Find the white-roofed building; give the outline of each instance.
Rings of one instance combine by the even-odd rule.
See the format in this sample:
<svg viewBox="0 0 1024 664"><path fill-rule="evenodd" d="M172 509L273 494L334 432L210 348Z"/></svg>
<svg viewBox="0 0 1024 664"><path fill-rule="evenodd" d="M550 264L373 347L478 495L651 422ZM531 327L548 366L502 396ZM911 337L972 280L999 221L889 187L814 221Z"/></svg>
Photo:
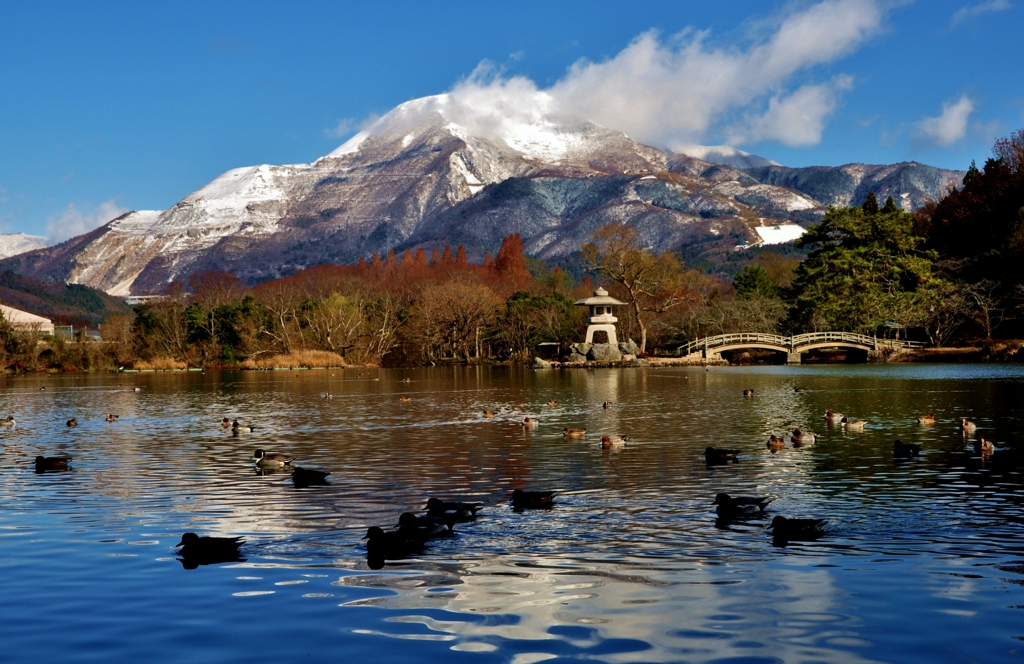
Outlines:
<svg viewBox="0 0 1024 664"><path fill-rule="evenodd" d="M3 315L5 320L17 331L36 332L52 335L54 331L54 323L49 319L4 305L0 305L0 311Z"/></svg>

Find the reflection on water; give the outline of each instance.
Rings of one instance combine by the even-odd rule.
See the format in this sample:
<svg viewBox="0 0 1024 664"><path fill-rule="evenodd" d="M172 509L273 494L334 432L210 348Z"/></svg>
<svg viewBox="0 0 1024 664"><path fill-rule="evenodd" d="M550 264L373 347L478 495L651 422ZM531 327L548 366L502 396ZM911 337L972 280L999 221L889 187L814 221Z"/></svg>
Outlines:
<svg viewBox="0 0 1024 664"><path fill-rule="evenodd" d="M326 371L4 378L1 409L18 423L1 431L0 591L8 605L0 630L16 660L167 659L166 652L197 661L278 661L309 652L392 661L453 660L530 662L581 659L623 662L728 661L1020 661L1024 588L1021 390L1024 371L1012 366L884 366L540 371L476 368L393 371ZM370 570L361 538L370 525L391 526L401 512L421 510L428 496L487 503L477 520L456 526L456 537L432 541L420 555ZM185 531L246 538L241 560L182 570L172 548ZM777 515L828 519L822 539L774 547L765 526ZM718 492L775 496L765 516L718 522L712 501ZM255 449L295 456L297 466L331 472L325 484L293 483L290 473L253 467ZM552 510L514 512L507 500L514 488L559 490ZM742 449L738 463L707 467L702 454L707 446ZM36 455L74 457L70 471L34 474ZM826 424L826 408L868 421L863 432ZM894 459L895 438L923 445L920 458ZM256 425L254 432L236 435L219 425L224 416ZM787 433L796 427L819 436L795 449ZM978 436L995 441L996 452L982 456L973 449ZM978 433L965 438L956 426L962 416L978 423ZM621 448L602 450L602 434L628 437ZM773 434L786 438L786 448L773 453L764 443ZM587 428L586 438L565 440L563 427ZM922 427L916 417L934 412L937 424ZM253 639L268 630L289 635L284 639ZM59 643L41 625L62 625ZM521 426L525 416L540 421L534 429Z"/></svg>

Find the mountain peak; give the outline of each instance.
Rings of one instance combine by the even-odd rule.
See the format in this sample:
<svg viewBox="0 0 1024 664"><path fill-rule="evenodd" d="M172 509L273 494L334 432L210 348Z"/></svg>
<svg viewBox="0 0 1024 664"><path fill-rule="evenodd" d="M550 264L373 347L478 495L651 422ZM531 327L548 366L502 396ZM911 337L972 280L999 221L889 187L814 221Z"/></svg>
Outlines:
<svg viewBox="0 0 1024 664"><path fill-rule="evenodd" d="M11 234L0 234L0 258L4 258L41 248L47 246L47 238L39 236L28 235L20 232Z"/></svg>
<svg viewBox="0 0 1024 664"><path fill-rule="evenodd" d="M516 94L502 94L492 91L464 90L456 92L420 98L403 103L365 128L327 156L333 158L358 153L371 138L390 141L401 139L404 148L428 131L444 131L466 142L486 141L514 151L523 158L548 163L559 163L581 152L589 152L598 144L613 136L629 140L625 135L577 118L559 114L554 99L546 93L534 90Z"/></svg>

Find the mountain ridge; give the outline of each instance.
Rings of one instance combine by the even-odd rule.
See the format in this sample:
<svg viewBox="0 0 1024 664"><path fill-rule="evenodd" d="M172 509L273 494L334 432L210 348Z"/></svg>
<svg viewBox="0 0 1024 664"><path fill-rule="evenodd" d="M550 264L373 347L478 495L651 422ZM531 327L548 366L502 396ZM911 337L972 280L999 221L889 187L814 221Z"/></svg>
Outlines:
<svg viewBox="0 0 1024 664"><path fill-rule="evenodd" d="M575 252L599 226L616 221L636 228L644 245L655 251L679 249L711 257L762 241L754 230L765 219L813 223L830 204L848 204L874 185L910 210L962 179L962 174L917 164L790 169L772 164L744 170L642 145L622 133L578 119L548 115L543 92L530 105L511 107L489 100L463 100L449 94L403 103L329 154L309 164L263 165L229 170L164 211L132 211L81 237L0 261L0 267L43 280L82 283L119 295L158 291L171 281L208 268L227 269L250 283L284 275L319 263L350 263L392 250L462 243L473 260L496 248L503 236L520 232L530 254L550 259Z"/></svg>

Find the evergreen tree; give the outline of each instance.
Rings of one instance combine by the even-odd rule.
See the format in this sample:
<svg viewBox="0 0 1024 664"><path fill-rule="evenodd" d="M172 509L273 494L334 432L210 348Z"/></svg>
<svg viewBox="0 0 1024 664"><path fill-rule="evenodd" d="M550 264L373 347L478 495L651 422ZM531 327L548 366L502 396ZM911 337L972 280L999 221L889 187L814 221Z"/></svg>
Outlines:
<svg viewBox="0 0 1024 664"><path fill-rule="evenodd" d="M873 191L870 191L861 207L865 215L873 215L878 214L879 210L878 202L876 196Z"/></svg>
<svg viewBox="0 0 1024 664"><path fill-rule="evenodd" d="M932 264L936 254L920 249L923 239L913 233L914 216L901 210L868 214L863 207L831 208L820 223L810 228L796 244L816 247L799 267L792 286L786 294L792 324L797 331L828 329L872 333L882 324L891 321L908 326L924 324L929 308L939 297L944 284L932 274Z"/></svg>
<svg viewBox="0 0 1024 664"><path fill-rule="evenodd" d="M751 299L759 297L775 297L779 294L779 290L772 281L768 272L763 266L755 264L748 264L735 278L734 285L737 296L743 299Z"/></svg>

